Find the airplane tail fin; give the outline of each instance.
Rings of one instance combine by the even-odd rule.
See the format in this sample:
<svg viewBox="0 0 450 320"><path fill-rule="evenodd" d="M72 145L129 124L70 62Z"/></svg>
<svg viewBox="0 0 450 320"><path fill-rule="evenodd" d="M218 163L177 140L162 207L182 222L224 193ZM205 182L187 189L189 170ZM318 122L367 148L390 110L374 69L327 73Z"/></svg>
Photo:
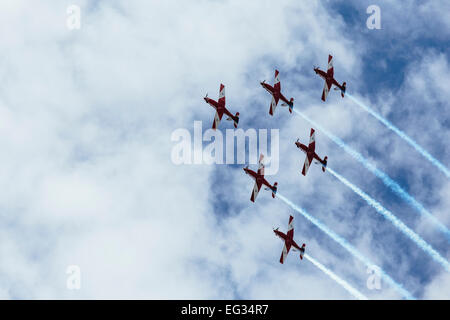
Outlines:
<svg viewBox="0 0 450 320"><path fill-rule="evenodd" d="M239 121L239 114L240 116L239 112L236 112L236 114L233 120L234 120L234 127L237 128Z"/></svg>
<svg viewBox="0 0 450 320"><path fill-rule="evenodd" d="M278 184L279 183L275 182L272 190L272 197L275 198L277 192L277 188Z"/></svg>
<svg viewBox="0 0 450 320"><path fill-rule="evenodd" d="M343 86L342 84L343 90L342 89L341 94L342 98L343 98L346 91L346 82L343 82Z"/></svg>
<svg viewBox="0 0 450 320"><path fill-rule="evenodd" d="M303 244L300 251L300 257L301 261L303 258L303 254L304 256L306 244L304 242Z"/></svg>
<svg viewBox="0 0 450 320"><path fill-rule="evenodd" d="M291 112L292 114L294 102L294 98L291 98L289 102L287 103L283 103L280 105L284 107L288 106L290 114ZM269 112L272 116L274 114L270 113L273 110L269 110Z"/></svg>
<svg viewBox="0 0 450 320"><path fill-rule="evenodd" d="M326 170L328 157L326 155L324 158L324 162L322 167L322 171L325 172Z"/></svg>
<svg viewBox="0 0 450 320"><path fill-rule="evenodd" d="M234 123L234 127L237 128L239 121L239 112L237 112L235 116L233 116L227 117L227 120L230 121L232 120Z"/></svg>

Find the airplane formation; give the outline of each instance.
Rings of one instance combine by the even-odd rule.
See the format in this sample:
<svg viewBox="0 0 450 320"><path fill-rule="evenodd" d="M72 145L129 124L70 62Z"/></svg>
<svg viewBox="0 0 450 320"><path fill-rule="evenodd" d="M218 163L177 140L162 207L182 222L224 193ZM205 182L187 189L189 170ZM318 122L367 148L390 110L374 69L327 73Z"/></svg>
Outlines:
<svg viewBox="0 0 450 320"><path fill-rule="evenodd" d="M272 198L276 197L278 183L276 182L272 185L268 182L264 176L264 155L261 153L258 163L259 166L257 171L252 170L247 166L242 170L255 181L251 196L250 201L255 202L257 195L264 184L265 190L272 191ZM288 107L289 112L292 113L294 106L294 98L287 99L281 92L281 83L279 77L279 71L275 69L274 82L273 86L264 81L260 82L261 86L271 94L272 98L269 109L269 113L272 117L279 101L282 101L281 107ZM224 113L228 116L227 120L232 121L236 129L239 122L239 111L234 115L226 108L225 95L225 86L220 84L219 98L218 101L208 98L207 93L204 98L205 102L214 108L216 112L214 118L212 129L216 130ZM295 144L306 156L301 175L305 177L312 162L322 165L322 171L325 172L327 165L328 158L326 155L322 160L317 154L315 150L315 130L311 127L309 145L302 144L298 138ZM283 264L291 248L295 251L299 252L299 256L302 261L306 245L304 242L301 247L294 241L293 216L289 217L288 229L286 234L278 230L278 228L273 230L276 236L280 238L284 243L284 245L280 259L280 263ZM340 90L343 98L346 90L346 81L341 84L335 80L334 76L333 57L329 54L328 61L328 67L326 72L316 67L313 68L314 72L320 76L325 81L323 90L321 100L325 101L332 86L334 85L336 90Z"/></svg>

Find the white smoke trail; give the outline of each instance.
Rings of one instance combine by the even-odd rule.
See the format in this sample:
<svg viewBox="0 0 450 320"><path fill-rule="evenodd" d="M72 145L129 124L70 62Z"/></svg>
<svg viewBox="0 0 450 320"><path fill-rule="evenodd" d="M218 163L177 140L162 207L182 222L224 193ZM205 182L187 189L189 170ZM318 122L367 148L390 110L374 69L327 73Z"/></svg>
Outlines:
<svg viewBox="0 0 450 320"><path fill-rule="evenodd" d="M386 119L381 116L381 115L377 113L371 108L367 106L351 95L347 93L345 94L353 101L373 116L382 123L388 128L394 132L401 138L413 147L417 151L434 165L440 170L450 179L450 170L444 166L444 165L425 150L419 145L411 138L402 131L396 127Z"/></svg>
<svg viewBox="0 0 450 320"><path fill-rule="evenodd" d="M368 267L373 268L375 267L380 270L380 273L384 280L388 282L392 286L404 297L408 299L415 299L402 285L396 282L389 275L384 272L384 270L374 264L367 258L363 255L344 238L335 233L325 225L319 220L308 214L305 210L298 206L293 203L282 195L277 192L277 198L279 198L293 209L304 216L307 219L316 226L338 243L356 258L366 265Z"/></svg>
<svg viewBox="0 0 450 320"><path fill-rule="evenodd" d="M400 220L393 214L379 203L353 184L330 168L328 166L327 170L340 181L345 185L351 189L363 199L380 214L390 221L401 231L409 238L413 241L422 249L432 257L435 261L439 263L445 268L447 272L450 272L450 265L448 261L444 258L424 240L417 234L409 228Z"/></svg>
<svg viewBox="0 0 450 320"><path fill-rule="evenodd" d="M369 300L366 296L350 285L349 283L342 279L330 270L323 265L307 254L304 254L304 258L308 260L327 275L339 284L351 294L351 295L360 300Z"/></svg>
<svg viewBox="0 0 450 320"><path fill-rule="evenodd" d="M450 230L431 214L427 209L408 193L396 182L385 173L378 169L359 153L350 147L339 138L332 134L317 123L301 112L295 109L293 110L295 112L307 121L311 123L316 129L318 129L324 133L334 142L371 172L380 179L388 187L401 198L414 208L418 212L432 221L438 228L442 232L446 235L448 241L450 241Z"/></svg>

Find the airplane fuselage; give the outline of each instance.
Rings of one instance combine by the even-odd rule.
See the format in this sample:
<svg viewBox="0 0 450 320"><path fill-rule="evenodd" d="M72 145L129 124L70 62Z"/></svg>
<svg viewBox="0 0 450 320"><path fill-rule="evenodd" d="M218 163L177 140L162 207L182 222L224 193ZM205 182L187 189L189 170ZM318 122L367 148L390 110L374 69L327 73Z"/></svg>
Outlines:
<svg viewBox="0 0 450 320"><path fill-rule="evenodd" d="M259 174L256 172L250 169L246 168L244 168L245 173L249 175L255 180L258 185L265 185L271 189L275 188L265 179L263 175Z"/></svg>
<svg viewBox="0 0 450 320"><path fill-rule="evenodd" d="M206 97L204 98L206 103L207 103L211 106L218 111L220 110L218 109L225 109L225 106L212 99Z"/></svg>
<svg viewBox="0 0 450 320"><path fill-rule="evenodd" d="M225 114L232 118L234 117L226 108L224 103L221 103L207 97L204 98L204 99L206 103L207 103L211 106L220 114Z"/></svg>
<svg viewBox="0 0 450 320"><path fill-rule="evenodd" d="M314 69L314 70L316 74L317 74L326 81L329 86L333 85L333 84L338 87L341 91L345 91L345 88L335 80L334 76L317 68Z"/></svg>
<svg viewBox="0 0 450 320"><path fill-rule="evenodd" d="M321 77L326 80L332 80L333 78L334 77L330 76L325 72L317 68L313 70L317 73L315 74L317 74Z"/></svg>
<svg viewBox="0 0 450 320"><path fill-rule="evenodd" d="M310 151L308 147L305 145L299 142L296 142L296 146L303 152L308 156L313 156L313 158L323 164L324 162L314 151Z"/></svg>
<svg viewBox="0 0 450 320"><path fill-rule="evenodd" d="M307 154L308 152L308 148L307 146L303 144L298 142L297 144L296 142L297 147L302 151Z"/></svg>
<svg viewBox="0 0 450 320"><path fill-rule="evenodd" d="M267 91L276 99L281 100L287 104L289 105L292 103L280 92L282 91L278 90L274 87L269 84L265 83L266 82L261 82L261 86Z"/></svg>
<svg viewBox="0 0 450 320"><path fill-rule="evenodd" d="M289 248L292 246L298 250L302 250L294 240L290 237L284 233L280 231L276 230L274 230L274 233L285 242L287 248Z"/></svg>

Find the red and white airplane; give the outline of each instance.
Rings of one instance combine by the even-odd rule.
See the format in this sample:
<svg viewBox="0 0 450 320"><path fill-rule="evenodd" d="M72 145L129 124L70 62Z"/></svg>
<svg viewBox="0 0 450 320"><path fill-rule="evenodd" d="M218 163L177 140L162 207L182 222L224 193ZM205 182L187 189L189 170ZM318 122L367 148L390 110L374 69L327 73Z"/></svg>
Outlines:
<svg viewBox="0 0 450 320"><path fill-rule="evenodd" d="M265 89L272 95L272 99L269 111L269 114L273 116L273 114L275 110L280 99L284 102L281 106L288 106L289 108L289 112L292 113L294 101L293 97L288 101L283 95L281 92L281 86L279 78L279 71L275 69L275 76L274 85L273 87L265 82L265 79L264 81L260 83L264 89Z"/></svg>
<svg viewBox="0 0 450 320"><path fill-rule="evenodd" d="M284 241L284 245L282 253L280 259L280 263L283 264L283 263L286 259L287 255L292 247L293 247L293 251L299 251L300 253L300 259L303 259L303 254L304 256L306 244L304 242L302 246L303 247L299 247L297 243L293 240L294 233L293 222L293 218L291 215L289 218L288 230L286 235L282 232L278 231L278 228L274 229L274 231L275 235L282 239Z"/></svg>
<svg viewBox="0 0 450 320"><path fill-rule="evenodd" d="M306 157L303 168L302 173L305 177L310 165L315 158L316 162L317 163L321 163L323 172L325 172L328 157L326 155L323 160L315 153L315 131L312 127L311 130L310 136L309 145L307 146L299 142L299 138L295 143L295 145L302 151L306 154Z"/></svg>
<svg viewBox="0 0 450 320"><path fill-rule="evenodd" d="M224 113L228 116L227 120L231 121L232 119L234 122L234 127L237 128L239 120L239 112L238 112L234 115L227 110L225 106L226 103L225 98L225 86L222 84L220 84L219 98L218 101L208 98L208 97L207 93L204 98L205 102L212 106L216 111L213 124L211 129L217 129Z"/></svg>
<svg viewBox="0 0 450 320"><path fill-rule="evenodd" d="M346 82L344 82L341 86L334 78L333 56L329 55L328 60L328 67L327 72L325 72L316 67L314 69L315 73L317 74L325 80L322 96L321 100L325 101L328 94L333 84L336 86L335 90L339 90L341 91L341 95L343 98L346 90Z"/></svg>
<svg viewBox="0 0 450 320"><path fill-rule="evenodd" d="M256 172L252 170L248 169L248 166L243 169L247 175L248 173L249 176L255 180L255 182L250 200L254 203L259 191L263 184L264 185L266 186L265 190L271 190L272 192L272 197L275 198L278 183L276 181L273 186L264 178L264 168L263 159L264 157L261 153L259 161L259 167L257 172Z"/></svg>

